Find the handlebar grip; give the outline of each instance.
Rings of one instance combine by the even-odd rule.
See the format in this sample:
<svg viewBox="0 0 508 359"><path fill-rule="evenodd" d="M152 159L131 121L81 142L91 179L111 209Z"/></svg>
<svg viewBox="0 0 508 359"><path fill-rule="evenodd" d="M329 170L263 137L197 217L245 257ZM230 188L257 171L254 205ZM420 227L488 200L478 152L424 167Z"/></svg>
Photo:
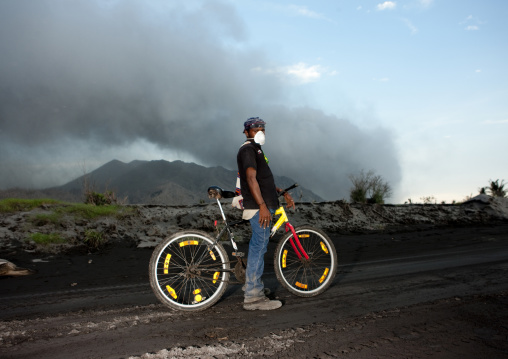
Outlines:
<svg viewBox="0 0 508 359"><path fill-rule="evenodd" d="M282 196L287 192L299 186L298 185L296 182L295 184L294 184L289 187L285 189L281 192L280 191L279 196Z"/></svg>

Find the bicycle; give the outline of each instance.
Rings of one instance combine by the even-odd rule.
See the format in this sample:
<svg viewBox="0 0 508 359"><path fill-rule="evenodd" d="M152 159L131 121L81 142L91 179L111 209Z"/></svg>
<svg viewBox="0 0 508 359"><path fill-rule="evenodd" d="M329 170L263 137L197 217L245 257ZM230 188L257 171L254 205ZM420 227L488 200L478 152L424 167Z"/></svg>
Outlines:
<svg viewBox="0 0 508 359"><path fill-rule="evenodd" d="M222 297L230 281L230 274L234 274L239 283L244 283L246 260L244 253L239 251L233 235L232 227L249 221L243 220L228 222L220 200L224 198L233 198L236 193L213 186L207 189L209 197L216 199L225 225L215 238L202 231L196 230L187 230L176 233L166 238L155 248L150 260L149 269L150 284L155 295L163 304L172 309L187 311L197 311L206 309L212 306ZM337 270L337 256L335 248L329 237L319 229L309 226L293 228L282 205L274 214L279 218L272 227L270 237L274 236L284 223L286 233L280 238L275 251L274 264L277 279L285 289L296 296L311 297L323 293L332 283ZM226 232L234 250L231 255L237 259L233 269L227 253L219 241ZM280 196L299 185L295 184L279 194Z"/></svg>

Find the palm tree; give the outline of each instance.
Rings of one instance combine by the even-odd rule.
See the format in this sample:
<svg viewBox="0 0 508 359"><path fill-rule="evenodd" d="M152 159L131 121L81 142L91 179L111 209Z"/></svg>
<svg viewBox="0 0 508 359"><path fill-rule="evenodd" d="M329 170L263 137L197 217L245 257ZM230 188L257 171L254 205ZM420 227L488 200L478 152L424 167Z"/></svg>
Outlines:
<svg viewBox="0 0 508 359"><path fill-rule="evenodd" d="M490 188L488 188L488 190L491 196L496 197L505 197L506 195L506 190L504 190L504 186L505 184L503 179L500 184L498 179L495 181L490 180Z"/></svg>

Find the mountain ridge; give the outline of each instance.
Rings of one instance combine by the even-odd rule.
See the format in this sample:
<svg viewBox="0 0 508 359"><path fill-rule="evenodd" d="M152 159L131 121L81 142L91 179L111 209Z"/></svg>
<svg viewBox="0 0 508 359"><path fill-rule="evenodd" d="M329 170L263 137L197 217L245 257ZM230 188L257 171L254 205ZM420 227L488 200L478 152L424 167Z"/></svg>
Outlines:
<svg viewBox="0 0 508 359"><path fill-rule="evenodd" d="M113 159L100 167L63 185L35 191L31 190L31 195L40 197L45 195L53 198L76 202L82 201L84 197L84 189L102 193L109 190L114 192L119 200L127 204L185 205L198 203L202 203L208 200L207 189L213 185L221 187L227 190L234 190L236 183L237 173L220 166L212 167L205 167L197 164L180 161L153 160L149 161L135 160L128 163ZM291 192L296 201L322 201L324 200L310 190L303 187L299 187ZM297 182L287 177L281 176L274 176L278 187L285 188ZM5 198L5 190L2 196Z"/></svg>

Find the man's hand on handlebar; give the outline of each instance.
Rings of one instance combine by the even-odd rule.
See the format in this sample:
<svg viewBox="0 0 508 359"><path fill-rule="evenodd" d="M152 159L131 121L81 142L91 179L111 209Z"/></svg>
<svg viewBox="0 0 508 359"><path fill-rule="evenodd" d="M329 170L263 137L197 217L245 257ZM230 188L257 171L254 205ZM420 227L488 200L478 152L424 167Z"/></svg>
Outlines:
<svg viewBox="0 0 508 359"><path fill-rule="evenodd" d="M288 210L290 208L296 209L295 203L292 197L287 190L282 190L284 189L277 188L277 191L280 193L284 193L283 195L287 205Z"/></svg>
<svg viewBox="0 0 508 359"><path fill-rule="evenodd" d="M292 197L289 193L286 192L284 195L285 200L287 204L287 208L289 209L290 208L296 209L295 203Z"/></svg>

